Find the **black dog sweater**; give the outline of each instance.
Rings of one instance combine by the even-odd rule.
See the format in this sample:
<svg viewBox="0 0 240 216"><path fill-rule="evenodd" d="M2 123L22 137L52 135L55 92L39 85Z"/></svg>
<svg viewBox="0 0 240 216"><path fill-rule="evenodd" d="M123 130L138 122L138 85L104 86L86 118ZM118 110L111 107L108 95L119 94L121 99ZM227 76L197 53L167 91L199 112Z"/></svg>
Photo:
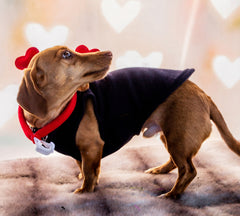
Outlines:
<svg viewBox="0 0 240 216"><path fill-rule="evenodd" d="M153 111L157 108L159 104L163 103L170 94L180 86L183 82L189 78L194 71L194 69L187 69L182 71L151 68L127 68L118 70L110 72L104 79L90 83L90 87L86 92L77 92L77 103L73 112L67 120L63 124L48 135L47 142L55 142L55 149L59 152L71 156L77 160L81 160L81 155L79 150L76 146L76 133L81 120L83 116L87 99L91 98L93 102L95 114L99 125L100 135L103 141L105 142L103 150L103 157L108 155L114 152L120 148L134 136L139 134L144 123Z"/></svg>

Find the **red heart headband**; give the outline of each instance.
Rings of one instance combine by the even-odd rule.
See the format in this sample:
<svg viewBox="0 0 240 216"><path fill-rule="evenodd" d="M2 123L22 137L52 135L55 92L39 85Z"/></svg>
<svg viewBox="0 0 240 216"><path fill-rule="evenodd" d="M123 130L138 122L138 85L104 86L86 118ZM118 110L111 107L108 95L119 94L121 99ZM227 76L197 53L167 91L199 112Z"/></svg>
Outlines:
<svg viewBox="0 0 240 216"><path fill-rule="evenodd" d="M15 66L19 69L22 70L28 67L28 65L34 55L35 55L40 51L35 47L31 47L28 49L27 50L24 56L19 56L21 57L16 58L15 62Z"/></svg>
<svg viewBox="0 0 240 216"><path fill-rule="evenodd" d="M30 62L34 55L35 55L40 52L39 51L36 47L30 47L26 52L24 56L19 56L21 57L16 58L15 62L15 66L19 69L22 70L28 67L29 62ZM79 45L75 50L76 52L81 53L95 52L100 51L99 49L95 48L90 50L84 45Z"/></svg>

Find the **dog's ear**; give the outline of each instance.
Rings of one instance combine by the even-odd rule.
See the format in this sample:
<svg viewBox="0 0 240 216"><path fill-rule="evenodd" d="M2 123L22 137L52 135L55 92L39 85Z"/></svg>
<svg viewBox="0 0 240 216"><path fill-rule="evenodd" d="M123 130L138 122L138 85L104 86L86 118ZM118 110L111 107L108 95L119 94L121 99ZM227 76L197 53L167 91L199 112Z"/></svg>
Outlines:
<svg viewBox="0 0 240 216"><path fill-rule="evenodd" d="M17 101L21 107L30 113L40 118L44 118L47 112L47 102L45 98L41 95L40 89L45 82L46 82L46 78L44 76L43 72L41 71L38 72L36 69L32 69L28 68L30 69L25 69L24 73L25 73L21 84L19 88L19 91L17 97Z"/></svg>
<svg viewBox="0 0 240 216"><path fill-rule="evenodd" d="M89 83L87 83L82 85L78 88L78 92L79 91L83 92L89 89Z"/></svg>
<svg viewBox="0 0 240 216"><path fill-rule="evenodd" d="M40 91L47 83L47 79L44 71L39 68L33 67L30 72L30 77L33 83L36 90L40 93Z"/></svg>

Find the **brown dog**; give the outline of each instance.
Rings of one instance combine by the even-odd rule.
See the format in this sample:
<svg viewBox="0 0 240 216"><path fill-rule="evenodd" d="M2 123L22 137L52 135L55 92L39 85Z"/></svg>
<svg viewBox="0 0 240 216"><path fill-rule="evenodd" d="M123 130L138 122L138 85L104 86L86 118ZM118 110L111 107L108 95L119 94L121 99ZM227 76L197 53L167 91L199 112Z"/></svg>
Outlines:
<svg viewBox="0 0 240 216"><path fill-rule="evenodd" d="M164 174L169 172L175 168L178 168L178 178L174 186L171 191L162 196L175 198L181 194L195 177L197 173L195 168L192 162L192 158L196 155L203 141L210 135L211 129L211 124L210 119L214 121L221 135L231 150L240 156L240 144L231 134L221 114L216 106L208 96L192 82L187 80L179 87L162 103L155 109L142 126L143 136L150 137L160 131L161 138L170 155L170 160L163 165L147 170L146 173L157 174ZM43 51L34 56L24 74L23 80L18 93L17 101L24 111L24 115L28 123L35 128L41 128L53 120L62 112L77 90L84 92L89 88L89 83L101 79L105 76L111 62L112 56L110 51L81 54L75 52L63 46L57 46ZM82 160L77 162L80 168L83 179L83 186L75 191L77 193L88 192L92 192L98 182L98 178L100 170L100 162L102 157L104 142L101 137L99 130L100 130L92 100L88 99L85 105L85 110L75 136L76 146L81 155Z"/></svg>

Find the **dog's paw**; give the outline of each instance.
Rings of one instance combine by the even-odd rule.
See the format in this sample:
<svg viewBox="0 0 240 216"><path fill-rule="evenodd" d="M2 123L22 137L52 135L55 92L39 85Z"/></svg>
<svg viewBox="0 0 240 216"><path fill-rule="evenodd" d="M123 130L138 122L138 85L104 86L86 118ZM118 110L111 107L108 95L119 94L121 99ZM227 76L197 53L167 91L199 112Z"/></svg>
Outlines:
<svg viewBox="0 0 240 216"><path fill-rule="evenodd" d="M75 190L74 193L75 194L80 194L89 192L93 192L91 191L83 188L79 188Z"/></svg>
<svg viewBox="0 0 240 216"><path fill-rule="evenodd" d="M147 170L146 169L145 173L150 174L161 174L161 170L158 168L151 168Z"/></svg>
<svg viewBox="0 0 240 216"><path fill-rule="evenodd" d="M157 197L161 199L165 199L170 198L166 196L166 194L162 194Z"/></svg>
<svg viewBox="0 0 240 216"><path fill-rule="evenodd" d="M93 192L94 191L94 187L86 188L87 187L83 187L76 189L74 192L74 194L79 194Z"/></svg>
<svg viewBox="0 0 240 216"><path fill-rule="evenodd" d="M78 176L78 179L81 180L83 179L83 176L81 172L80 172Z"/></svg>
<svg viewBox="0 0 240 216"><path fill-rule="evenodd" d="M84 193L84 190L81 188L79 188L75 190L74 193L75 194L79 194Z"/></svg>
<svg viewBox="0 0 240 216"><path fill-rule="evenodd" d="M168 165L170 164L165 164L160 166L152 168L151 168L145 171L145 173L152 174L166 174L168 173L173 169L175 168L171 166Z"/></svg>
<svg viewBox="0 0 240 216"><path fill-rule="evenodd" d="M179 199L180 197L180 196L178 193L177 195L170 192L167 193L163 194L162 194L158 196L158 198L163 199Z"/></svg>

